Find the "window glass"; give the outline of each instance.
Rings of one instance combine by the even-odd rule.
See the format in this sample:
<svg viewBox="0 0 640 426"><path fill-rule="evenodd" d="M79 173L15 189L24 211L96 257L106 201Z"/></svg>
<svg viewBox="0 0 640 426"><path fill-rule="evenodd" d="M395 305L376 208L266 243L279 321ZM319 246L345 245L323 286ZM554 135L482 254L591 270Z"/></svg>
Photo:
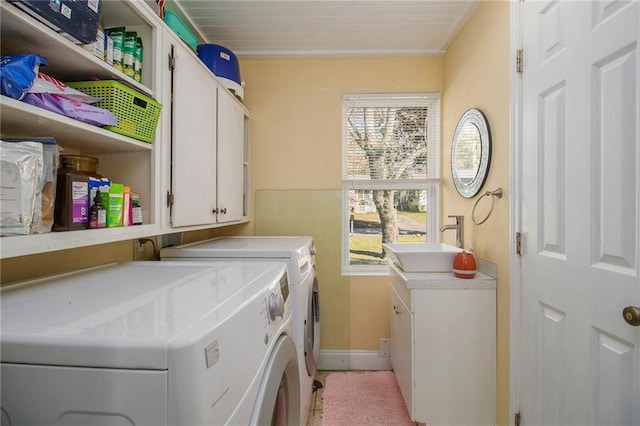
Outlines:
<svg viewBox="0 0 640 426"><path fill-rule="evenodd" d="M427 223L427 190L413 189L409 190L348 190L350 216L349 221L349 265L383 265L387 262L382 252L382 235L381 220L373 198L383 199L387 196L386 191L392 192L388 194L394 205L392 222L389 224L391 231L397 233L397 242L414 243L423 243L427 241L426 233Z"/></svg>
<svg viewBox="0 0 640 426"><path fill-rule="evenodd" d="M439 182L439 99L437 94L419 95L361 95L345 96L343 102L343 178L345 218L343 269L350 273L359 271L368 272L384 267L386 260L382 245L386 242L393 243L434 241L435 230L438 214L437 198Z"/></svg>

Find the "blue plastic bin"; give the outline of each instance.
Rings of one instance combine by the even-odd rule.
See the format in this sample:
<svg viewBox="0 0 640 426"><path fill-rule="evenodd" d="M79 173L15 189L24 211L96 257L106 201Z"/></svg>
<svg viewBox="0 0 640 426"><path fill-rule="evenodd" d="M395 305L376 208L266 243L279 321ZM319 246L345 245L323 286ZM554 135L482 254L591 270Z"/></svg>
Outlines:
<svg viewBox="0 0 640 426"><path fill-rule="evenodd" d="M216 76L226 78L235 82L241 85L241 79L239 63L234 53L230 50L222 46L214 44L201 44L197 46L197 54L200 59Z"/></svg>

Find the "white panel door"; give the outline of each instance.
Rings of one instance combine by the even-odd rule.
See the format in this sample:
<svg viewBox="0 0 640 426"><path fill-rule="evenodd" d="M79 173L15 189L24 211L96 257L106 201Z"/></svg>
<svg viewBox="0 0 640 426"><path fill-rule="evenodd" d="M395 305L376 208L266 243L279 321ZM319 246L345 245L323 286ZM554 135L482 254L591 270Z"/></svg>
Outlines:
<svg viewBox="0 0 640 426"><path fill-rule="evenodd" d="M172 192L174 200L171 212L171 222L174 227L215 223L216 193L216 155L217 83L199 59L176 39L171 38L167 51L173 46L173 53L175 60L175 67L173 71L172 131Z"/></svg>
<svg viewBox="0 0 640 426"><path fill-rule="evenodd" d="M639 262L640 228L640 153L639 145L640 1L535 1L525 0L521 5L523 43L521 173L521 224L523 243L521 263L520 378L519 398L523 425L640 425L640 328L625 323L621 312L627 305L640 306Z"/></svg>

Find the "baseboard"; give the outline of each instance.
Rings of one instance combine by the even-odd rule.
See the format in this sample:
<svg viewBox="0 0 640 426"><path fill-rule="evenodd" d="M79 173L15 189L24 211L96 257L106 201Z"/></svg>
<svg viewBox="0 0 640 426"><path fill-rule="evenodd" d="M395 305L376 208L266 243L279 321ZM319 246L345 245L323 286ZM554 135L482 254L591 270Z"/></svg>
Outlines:
<svg viewBox="0 0 640 426"><path fill-rule="evenodd" d="M356 370L391 370L392 368L389 357L380 357L378 351L350 350L320 350L318 358L318 370L337 370L341 371Z"/></svg>

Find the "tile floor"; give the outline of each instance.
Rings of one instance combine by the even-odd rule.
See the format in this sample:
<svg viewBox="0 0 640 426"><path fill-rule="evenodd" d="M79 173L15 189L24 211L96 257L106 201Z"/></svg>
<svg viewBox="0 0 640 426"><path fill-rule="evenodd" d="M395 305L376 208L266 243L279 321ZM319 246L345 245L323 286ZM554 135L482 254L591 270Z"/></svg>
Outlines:
<svg viewBox="0 0 640 426"><path fill-rule="evenodd" d="M323 384L323 388L318 389L312 393L309 413L306 426L322 426L323 393L326 376L332 372L330 371L318 371L316 374L316 380Z"/></svg>

